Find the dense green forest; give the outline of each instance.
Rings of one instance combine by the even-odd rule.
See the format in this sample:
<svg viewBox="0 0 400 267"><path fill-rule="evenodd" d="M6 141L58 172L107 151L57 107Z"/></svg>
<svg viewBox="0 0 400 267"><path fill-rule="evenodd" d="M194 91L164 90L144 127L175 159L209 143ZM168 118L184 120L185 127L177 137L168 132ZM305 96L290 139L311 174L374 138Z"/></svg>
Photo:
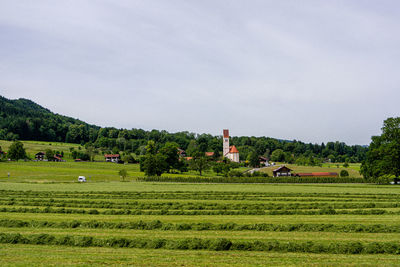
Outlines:
<svg viewBox="0 0 400 267"><path fill-rule="evenodd" d="M154 130L148 131L141 129L119 129L111 127L102 128L98 126L88 124L79 120L53 113L49 110L27 99L10 100L0 96L0 139L7 140L26 140L55 141L90 145L106 151L133 153L137 155L143 155L148 141L153 139L158 149L168 142L176 142L178 146L186 151L189 156L196 152L216 151L221 154L222 148L222 137L208 134L198 134L187 132L170 133L163 130ZM243 136L239 137L232 137L230 142L238 148L241 160L246 160L251 152L268 157L274 161L283 161L291 163L295 162L304 165L313 165L319 162L329 160L333 162L360 162L366 158L367 147L357 145L349 146L342 142L331 142L319 144L306 143L294 140L288 141L265 137L252 137Z"/></svg>

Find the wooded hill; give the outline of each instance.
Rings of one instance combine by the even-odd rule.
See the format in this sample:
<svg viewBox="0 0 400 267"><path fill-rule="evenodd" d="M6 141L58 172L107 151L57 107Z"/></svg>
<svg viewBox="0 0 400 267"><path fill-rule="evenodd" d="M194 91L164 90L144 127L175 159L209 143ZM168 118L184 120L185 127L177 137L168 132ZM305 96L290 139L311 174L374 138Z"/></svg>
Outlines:
<svg viewBox="0 0 400 267"><path fill-rule="evenodd" d="M84 145L89 143L101 149L117 152L123 151L140 155L144 153L145 146L149 140L154 140L158 148L169 142L175 142L190 155L196 151L206 152L211 151L222 153L222 137L208 134L198 134L187 132L170 133L166 131L153 130L149 131L141 129L119 129L112 127L103 128L83 122L77 119L56 114L28 99L10 100L0 95L0 140L31 140L76 143ZM333 162L359 162L363 160L368 148L357 145L349 146L342 142L331 142L319 144L304 143L300 141L285 141L267 137L243 137L231 137L231 144L235 145L240 152L240 159L245 160L251 151L255 151L258 155L264 155L274 161L297 162L303 165L313 164L319 161L329 159Z"/></svg>

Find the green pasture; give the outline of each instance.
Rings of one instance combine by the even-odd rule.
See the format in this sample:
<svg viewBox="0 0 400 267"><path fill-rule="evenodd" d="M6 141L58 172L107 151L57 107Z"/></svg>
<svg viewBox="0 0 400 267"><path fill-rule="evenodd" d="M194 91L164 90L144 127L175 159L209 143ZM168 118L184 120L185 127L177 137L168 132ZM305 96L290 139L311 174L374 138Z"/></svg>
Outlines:
<svg viewBox="0 0 400 267"><path fill-rule="evenodd" d="M258 266L281 265L289 266L352 265L385 265L392 266L398 264L400 257L392 251L387 253L379 249L384 245L400 243L400 214L374 214L254 215L170 215L166 213L154 215L117 214L129 210L147 210L204 211L208 209L224 212L232 210L274 209L289 210L318 210L338 206L337 211L345 209L368 212L375 209L398 212L400 208L400 187L387 185L357 184L204 184L135 182L132 176L122 183L117 175L119 165L110 163L89 163L82 165L73 162L59 163L42 162L38 165L34 162L0 163L0 172L4 171L4 166L12 166L15 173L22 176L18 179L3 177L0 183L0 236L12 236L54 238L72 237L78 240L88 238L99 240L164 240L163 242L184 242L192 240L228 240L236 244L258 244L254 242L276 242L295 245L314 244L327 247L359 245L370 249L358 255L329 251L324 253L292 252L255 251L237 250L220 251L191 248L179 249L163 248L130 248L99 246L82 247L78 245L67 246L42 243L21 244L18 240L0 243L0 266L23 265L100 265L175 266ZM60 173L77 175L84 171L90 171L93 178L86 183L71 182L61 177ZM291 229L283 231L229 228L235 225L255 226L264 224ZM211 225L222 225L219 229L185 228L191 225ZM29 167L33 173L42 168L44 179L30 177ZM68 210L78 210L93 211L110 214L68 213ZM139 173L137 165L127 165L129 173ZM143 228L126 228L130 224L148 225ZM168 228L153 228L149 226L163 224ZM66 213L52 212L60 208L65 209ZM310 227L305 231L291 226ZM374 246L381 252L372 255ZM45 176L46 171L57 177ZM324 225L332 227L320 231ZM36 213L43 210L47 213ZM372 232L364 229L377 230Z"/></svg>
<svg viewBox="0 0 400 267"><path fill-rule="evenodd" d="M309 266L376 266L378 261L380 266L398 266L399 255L352 255L338 254L334 255L328 254L294 253L265 252L249 251L187 251L144 249L122 248L117 249L113 248L81 247L21 245L0 244L0 265L5 266L84 266L92 265L105 266L119 266L123 265L136 266L225 266Z"/></svg>
<svg viewBox="0 0 400 267"><path fill-rule="evenodd" d="M139 164L120 164L108 162L73 162L69 161L65 162L29 161L19 161L17 162L0 162L0 182L6 181L19 182L37 182L41 183L46 182L76 182L78 177L82 175L86 177L89 182L121 181L121 177L117 174L119 170L124 169L129 173L125 180L128 181L133 181L137 177L144 176L144 172L140 172ZM198 172L190 171L182 174L179 173L173 174L164 173L163 176L175 176L188 177L199 176ZM217 175L211 170L203 172L203 177L213 177ZM8 178L8 173L10 173L10 178Z"/></svg>
<svg viewBox="0 0 400 267"><path fill-rule="evenodd" d="M64 157L68 160L72 160L71 155L70 148L73 148L78 151L80 146L82 150L83 148L78 144L68 143L56 142L34 141L21 141L23 144L29 158L33 159L35 158L35 154L39 152L44 152L48 149L54 150L57 151L64 152ZM12 141L0 140L0 145L4 151L8 151L9 147L12 143Z"/></svg>

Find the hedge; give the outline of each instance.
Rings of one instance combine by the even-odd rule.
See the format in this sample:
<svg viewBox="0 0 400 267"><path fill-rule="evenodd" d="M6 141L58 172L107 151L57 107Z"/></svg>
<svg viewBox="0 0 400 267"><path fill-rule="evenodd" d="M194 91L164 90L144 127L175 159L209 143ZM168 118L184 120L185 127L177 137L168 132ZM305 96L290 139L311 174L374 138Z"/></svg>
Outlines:
<svg viewBox="0 0 400 267"><path fill-rule="evenodd" d="M279 177L176 177L158 176L153 177L137 177L136 180L143 182L168 182L191 183L366 183L365 179L352 177L353 178L345 177L284 177L285 178Z"/></svg>

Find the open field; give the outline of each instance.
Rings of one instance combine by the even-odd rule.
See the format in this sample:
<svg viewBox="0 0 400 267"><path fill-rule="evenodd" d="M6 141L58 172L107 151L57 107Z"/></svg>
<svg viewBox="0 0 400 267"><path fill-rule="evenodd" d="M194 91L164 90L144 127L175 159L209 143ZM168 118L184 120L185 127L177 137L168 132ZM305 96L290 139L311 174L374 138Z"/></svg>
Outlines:
<svg viewBox="0 0 400 267"><path fill-rule="evenodd" d="M120 181L121 179L118 174L118 171L122 169L126 169L128 173L128 177L126 177L125 181L131 181L138 177L144 176L144 172L140 172L139 164L119 164L107 162L52 162L38 161L40 162L30 161L26 162L22 161L16 162L0 162L0 181L35 182L76 182L79 175L86 176L89 182ZM192 171L181 174L170 174L166 173L162 176L171 176L188 177L199 176L198 172ZM213 177L217 175L211 170L202 172L204 177ZM8 179L8 173L10 173L10 179ZM242 168L243 171L248 168Z"/></svg>
<svg viewBox="0 0 400 267"><path fill-rule="evenodd" d="M136 180L137 177L143 177L144 173L140 171L139 164L119 164L107 162L51 162L20 161L16 162L0 162L0 182L6 181L21 182L76 182L78 176L83 175L91 182L120 181L121 179L118 174L118 170L126 169L128 173L128 177L124 180L129 181ZM344 168L310 167L299 166L293 165L288 165L296 172L325 171L339 171ZM189 172L173 174L164 173L162 177L200 177L196 171L190 171ZM216 177L217 175L211 169L203 172L203 177ZM360 177L359 172L351 168L347 168L351 177ZM261 169L267 171L272 177L272 170L277 166ZM238 170L244 171L249 168L242 167ZM10 172L10 178L7 177Z"/></svg>
<svg viewBox="0 0 400 267"><path fill-rule="evenodd" d="M194 266L317 265L377 265L398 265L400 257L400 188L393 186L382 186L363 184L346 185L342 184L329 185L257 184L207 184L147 183L110 181L83 184L73 183L34 183L0 182L0 265L53 265L57 264L68 265L82 264L156 266Z"/></svg>
<svg viewBox="0 0 400 267"><path fill-rule="evenodd" d="M55 150L55 151L64 152L64 156L66 160L72 160L70 150L70 148L75 148L73 149L78 150L80 146L79 144L66 143L58 142L33 141L20 141L22 142L27 153L29 157L33 159L35 158L35 154L41 151L44 152L48 149ZM9 147L12 143L12 141L0 140L0 146L1 146L3 150L8 151Z"/></svg>

